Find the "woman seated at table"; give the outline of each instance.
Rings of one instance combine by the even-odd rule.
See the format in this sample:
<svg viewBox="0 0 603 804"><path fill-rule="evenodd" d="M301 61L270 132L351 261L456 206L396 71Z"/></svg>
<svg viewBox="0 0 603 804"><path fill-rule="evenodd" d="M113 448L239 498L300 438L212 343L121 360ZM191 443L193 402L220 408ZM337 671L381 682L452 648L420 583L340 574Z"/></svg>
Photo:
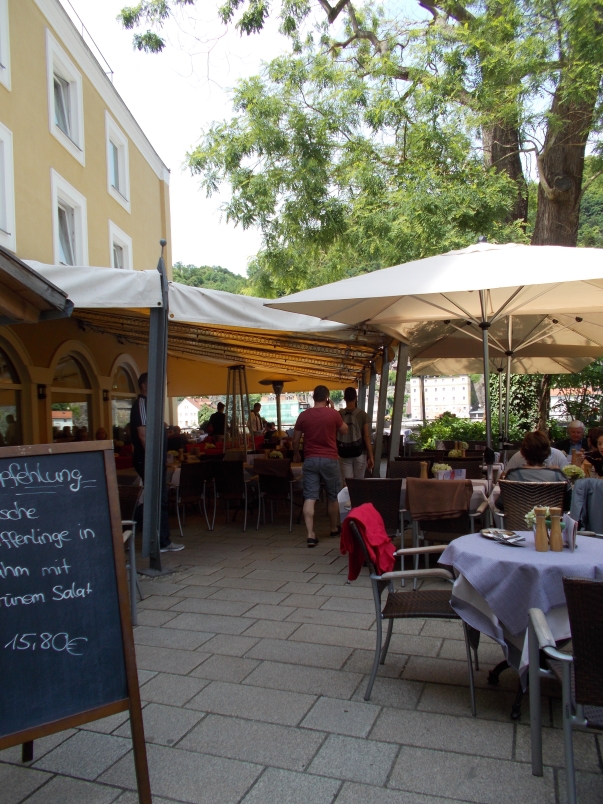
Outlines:
<svg viewBox="0 0 603 804"><path fill-rule="evenodd" d="M533 431L525 435L520 448L521 455L524 460L525 465L508 469L502 478L509 480L528 482L569 482L561 470L559 466L551 465L547 461L551 454L551 448L548 436L543 431Z"/></svg>
<svg viewBox="0 0 603 804"><path fill-rule="evenodd" d="M592 431L589 431L589 440L594 441L596 436L596 449L585 454L582 466L586 473L591 475L595 474L600 477L603 477L603 429L599 429L597 434L591 434Z"/></svg>

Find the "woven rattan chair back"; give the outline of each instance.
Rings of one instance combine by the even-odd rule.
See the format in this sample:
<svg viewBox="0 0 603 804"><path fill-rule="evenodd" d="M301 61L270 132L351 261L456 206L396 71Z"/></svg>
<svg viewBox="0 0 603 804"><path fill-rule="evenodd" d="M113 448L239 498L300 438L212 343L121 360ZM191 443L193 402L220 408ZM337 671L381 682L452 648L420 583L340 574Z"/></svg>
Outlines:
<svg viewBox="0 0 603 804"><path fill-rule="evenodd" d="M481 479L483 475L482 468L482 460L481 456L476 458L456 459L447 458L445 462L453 469L465 469L466 474L465 475L466 479Z"/></svg>
<svg viewBox="0 0 603 804"><path fill-rule="evenodd" d="M197 502L202 492L205 466L200 463L182 463L181 470L179 488L179 499L183 502L188 502L192 501Z"/></svg>
<svg viewBox="0 0 603 804"><path fill-rule="evenodd" d="M572 639L572 651L574 658L574 670L576 702L583 705L603 707L603 582L584 579L564 578L563 583L568 609Z"/></svg>
<svg viewBox="0 0 603 804"><path fill-rule="evenodd" d="M269 499L276 500L285 500L289 498L291 489L290 484L293 477L291 471L291 461L287 459L276 460L266 459L256 459L254 462L254 471L258 476L260 492Z"/></svg>
<svg viewBox="0 0 603 804"><path fill-rule="evenodd" d="M121 520L131 521L135 519L135 513L142 490L142 486L134 485L118 485L118 491L121 516Z"/></svg>
<svg viewBox="0 0 603 804"><path fill-rule="evenodd" d="M366 503L372 503L383 519L386 530L398 532L400 528L400 501L402 485L402 478L378 479L358 479L348 478L346 482L348 487L352 509Z"/></svg>
<svg viewBox="0 0 603 804"><path fill-rule="evenodd" d="M407 459L397 459L394 461L389 462L387 476L394 479L412 477L420 477L421 466L420 465L421 462Z"/></svg>
<svg viewBox="0 0 603 804"><path fill-rule="evenodd" d="M527 530L525 515L535 506L545 506L564 507L564 498L567 488L567 484L563 482L528 482L504 480L499 480L500 496L504 513L504 527L513 530Z"/></svg>
<svg viewBox="0 0 603 804"><path fill-rule="evenodd" d="M243 461L229 461L216 462L214 469L215 486L217 492L221 498L239 499L245 496L245 486Z"/></svg>

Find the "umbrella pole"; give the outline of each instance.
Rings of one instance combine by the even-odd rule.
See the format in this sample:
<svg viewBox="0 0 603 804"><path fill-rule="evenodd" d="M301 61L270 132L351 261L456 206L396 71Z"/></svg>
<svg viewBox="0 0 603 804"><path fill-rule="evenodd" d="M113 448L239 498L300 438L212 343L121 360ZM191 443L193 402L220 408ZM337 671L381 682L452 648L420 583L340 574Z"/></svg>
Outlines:
<svg viewBox="0 0 603 804"><path fill-rule="evenodd" d="M372 361L370 365L370 374L368 390L368 399L366 412L368 416L368 420L371 436L372 434L374 411L375 390L376 382L376 370L374 361Z"/></svg>
<svg viewBox="0 0 603 804"><path fill-rule="evenodd" d="M427 426L426 408L425 397L425 379L423 375L421 375L420 380L421 409L422 410L423 426Z"/></svg>
<svg viewBox="0 0 603 804"><path fill-rule="evenodd" d="M390 436L390 441L389 460L393 462L399 453L401 436L401 428L404 406L404 400L406 389L406 381L408 357L408 345L400 343L398 349L398 357L394 401L392 416Z"/></svg>
<svg viewBox="0 0 603 804"><path fill-rule="evenodd" d="M502 367L498 369L499 374L498 379L498 406L499 410L498 415L498 432L499 450L503 450L503 404L502 381L502 375L503 369Z"/></svg>
<svg viewBox="0 0 603 804"><path fill-rule="evenodd" d="M506 353L507 359L506 382L505 405L505 419L504 436L505 442L509 442L509 423L510 401L510 392L511 372L513 352L513 341L513 317L510 315L507 320L508 328L508 349Z"/></svg>
<svg viewBox="0 0 603 804"><path fill-rule="evenodd" d="M376 428L375 449L373 475L376 478L380 477L380 466L382 454L384 430L384 424L387 401L387 396L389 372L388 347L384 347L383 352L378 403L378 407Z"/></svg>
<svg viewBox="0 0 603 804"><path fill-rule="evenodd" d="M482 331L483 355L484 383L484 400L486 428L486 443L488 448L492 449L491 415L489 385L489 354L488 331L491 325L486 318L486 306L485 291L481 290L479 292L482 314L482 320L479 325Z"/></svg>

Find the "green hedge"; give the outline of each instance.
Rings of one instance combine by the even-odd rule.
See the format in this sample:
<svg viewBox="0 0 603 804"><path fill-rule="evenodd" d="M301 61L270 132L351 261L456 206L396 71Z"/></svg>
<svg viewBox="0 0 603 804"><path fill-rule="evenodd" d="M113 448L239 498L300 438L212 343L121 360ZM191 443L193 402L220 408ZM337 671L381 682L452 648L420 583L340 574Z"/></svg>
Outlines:
<svg viewBox="0 0 603 804"><path fill-rule="evenodd" d="M443 413L441 417L425 426L419 429L419 443L423 449L434 449L438 441L443 440L476 441L485 440L486 434L485 422L459 418L449 413ZM528 430L524 424L520 425L512 414L509 423L509 435L511 441L521 441ZM563 437L565 432L556 421L548 421L549 435L553 441ZM492 427L493 441L497 442L498 432L498 415L492 417Z"/></svg>

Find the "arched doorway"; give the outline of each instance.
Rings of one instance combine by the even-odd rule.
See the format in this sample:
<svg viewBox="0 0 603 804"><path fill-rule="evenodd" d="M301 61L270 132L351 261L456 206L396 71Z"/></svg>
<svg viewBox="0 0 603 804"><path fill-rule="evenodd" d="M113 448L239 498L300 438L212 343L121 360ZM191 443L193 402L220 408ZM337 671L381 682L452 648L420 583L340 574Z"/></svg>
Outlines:
<svg viewBox="0 0 603 804"><path fill-rule="evenodd" d="M112 419L113 439L123 441L127 443L131 442L126 428L129 423L131 407L137 395L135 382L128 366L121 365L117 367L112 379L111 398L111 413Z"/></svg>
<svg viewBox="0 0 603 804"><path fill-rule="evenodd" d="M21 393L22 387L20 379L13 364L4 351L0 348L0 446L14 446L23 444L22 435Z"/></svg>
<svg viewBox="0 0 603 804"><path fill-rule="evenodd" d="M91 410L92 394L92 387L87 373L80 361L72 355L66 355L57 363L51 389L53 441L89 440L92 429Z"/></svg>

